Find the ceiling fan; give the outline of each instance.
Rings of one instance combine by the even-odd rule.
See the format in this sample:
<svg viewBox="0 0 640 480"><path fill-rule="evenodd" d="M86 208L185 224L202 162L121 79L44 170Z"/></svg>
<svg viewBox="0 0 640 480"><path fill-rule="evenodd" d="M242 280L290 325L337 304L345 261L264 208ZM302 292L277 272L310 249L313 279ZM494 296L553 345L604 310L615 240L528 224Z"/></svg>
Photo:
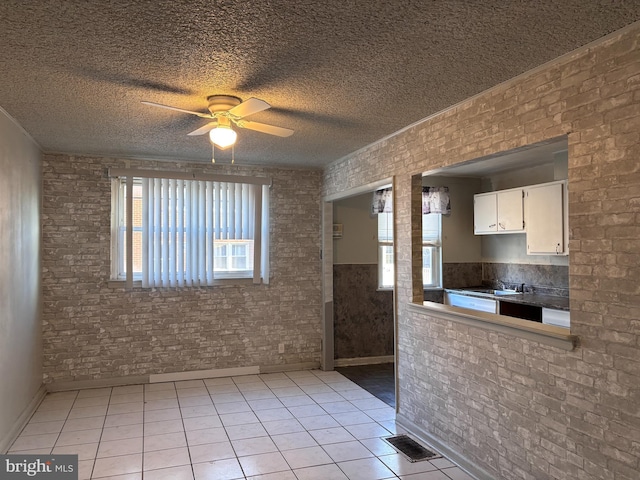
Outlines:
<svg viewBox="0 0 640 480"><path fill-rule="evenodd" d="M269 104L263 100L252 97L244 101L237 97L228 95L214 95L207 97L209 113L197 112L147 101L142 101L143 104L195 115L213 121L187 134L193 136L209 133L211 143L223 150L235 144L237 135L232 126L246 129L281 137L287 137L293 134L294 130L247 120L243 118L270 108Z"/></svg>

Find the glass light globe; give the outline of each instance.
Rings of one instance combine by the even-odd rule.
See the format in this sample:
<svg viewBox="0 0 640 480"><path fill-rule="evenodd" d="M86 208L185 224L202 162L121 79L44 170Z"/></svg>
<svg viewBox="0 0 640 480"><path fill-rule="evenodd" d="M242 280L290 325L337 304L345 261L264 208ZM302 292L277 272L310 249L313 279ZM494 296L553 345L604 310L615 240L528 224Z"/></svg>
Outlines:
<svg viewBox="0 0 640 480"><path fill-rule="evenodd" d="M223 125L219 125L219 126L211 130L209 134L211 142L220 148L225 149L231 146L235 143L237 138L237 134L231 127Z"/></svg>

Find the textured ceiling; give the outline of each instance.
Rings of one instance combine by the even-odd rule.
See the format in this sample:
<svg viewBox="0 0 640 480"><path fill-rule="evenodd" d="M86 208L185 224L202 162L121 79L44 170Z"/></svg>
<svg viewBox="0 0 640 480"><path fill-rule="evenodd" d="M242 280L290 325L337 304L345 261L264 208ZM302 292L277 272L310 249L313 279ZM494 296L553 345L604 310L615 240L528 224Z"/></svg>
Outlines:
<svg viewBox="0 0 640 480"><path fill-rule="evenodd" d="M46 151L97 155L210 161L211 151L207 136L187 138L186 134L207 122L198 117L141 105L141 99L206 112L206 97L216 93L265 99L273 108L249 117L253 120L295 129L293 137L281 138L241 129L235 151L236 161L248 164L323 166L427 116L640 19L640 1L597 0L457 0L437 1L293 0L215 1L211 0L101 1L77 0L1 0L0 5L0 106L16 119ZM230 153L216 154L217 160L226 161Z"/></svg>

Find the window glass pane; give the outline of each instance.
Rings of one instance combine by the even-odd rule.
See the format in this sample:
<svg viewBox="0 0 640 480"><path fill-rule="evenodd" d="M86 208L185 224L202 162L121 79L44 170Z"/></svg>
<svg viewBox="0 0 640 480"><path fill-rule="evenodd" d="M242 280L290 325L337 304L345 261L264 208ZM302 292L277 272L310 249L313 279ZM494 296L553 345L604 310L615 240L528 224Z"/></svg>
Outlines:
<svg viewBox="0 0 640 480"><path fill-rule="evenodd" d="M393 242L393 213L377 213L378 221L378 242Z"/></svg>
<svg viewBox="0 0 640 480"><path fill-rule="evenodd" d="M386 288L393 287L394 283L394 273L393 250L393 246L383 245L379 249L379 287Z"/></svg>
<svg viewBox="0 0 640 480"><path fill-rule="evenodd" d="M246 245L242 245L234 244L232 247L232 269L243 270L247 268Z"/></svg>
<svg viewBox="0 0 640 480"><path fill-rule="evenodd" d="M434 275L433 262L433 247L423 247L422 251L423 263L422 267L423 275L423 285L430 285L434 283L433 279Z"/></svg>
<svg viewBox="0 0 640 480"><path fill-rule="evenodd" d="M215 245L214 264L214 271L221 270L227 270L227 246L223 244L223 245Z"/></svg>
<svg viewBox="0 0 640 480"><path fill-rule="evenodd" d="M441 214L426 214L422 216L422 232L423 242L427 242L435 244L440 244L441 230Z"/></svg>
<svg viewBox="0 0 640 480"><path fill-rule="evenodd" d="M142 271L142 188L139 180L135 178L133 188L133 252L133 270L134 278L140 278ZM119 210L117 214L119 221L119 253L118 257L119 271L120 276L126 275L126 228L128 221L126 214L126 207L127 195L124 181L122 180L120 190L121 200L118 202Z"/></svg>
<svg viewBox="0 0 640 480"><path fill-rule="evenodd" d="M442 214L426 214L422 216L422 239L423 243L422 254L422 262L423 284L426 287L440 287L441 237L441 232Z"/></svg>

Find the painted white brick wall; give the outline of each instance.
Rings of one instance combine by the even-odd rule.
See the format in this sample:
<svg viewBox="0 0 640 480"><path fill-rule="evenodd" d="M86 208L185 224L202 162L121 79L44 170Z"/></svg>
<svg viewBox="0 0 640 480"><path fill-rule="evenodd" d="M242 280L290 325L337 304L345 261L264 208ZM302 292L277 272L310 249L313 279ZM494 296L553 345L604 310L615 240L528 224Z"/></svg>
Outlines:
<svg viewBox="0 0 640 480"><path fill-rule="evenodd" d="M124 160L60 155L45 155L43 165L43 324L44 375L46 382L64 382L198 370L320 362L321 345L320 200L321 171L317 170L270 168ZM110 286L110 181L106 174L108 167L119 167L193 170L226 174L268 176L273 179L271 194L271 283L267 285L229 285L201 288L125 289L123 285ZM280 342L286 346L284 355L277 352Z"/></svg>
<svg viewBox="0 0 640 480"><path fill-rule="evenodd" d="M397 246L398 352L401 415L498 479L637 480L640 470L640 224L640 29L635 27L594 47L494 89L332 165L325 170L323 194L330 195L395 175ZM511 335L498 334L452 322L436 315L408 310L407 303L420 298L419 279L412 275L412 234L419 249L419 228L410 221L412 177L427 171L554 138L568 134L569 150L570 274L571 332L580 337L580 346L571 353Z"/></svg>

